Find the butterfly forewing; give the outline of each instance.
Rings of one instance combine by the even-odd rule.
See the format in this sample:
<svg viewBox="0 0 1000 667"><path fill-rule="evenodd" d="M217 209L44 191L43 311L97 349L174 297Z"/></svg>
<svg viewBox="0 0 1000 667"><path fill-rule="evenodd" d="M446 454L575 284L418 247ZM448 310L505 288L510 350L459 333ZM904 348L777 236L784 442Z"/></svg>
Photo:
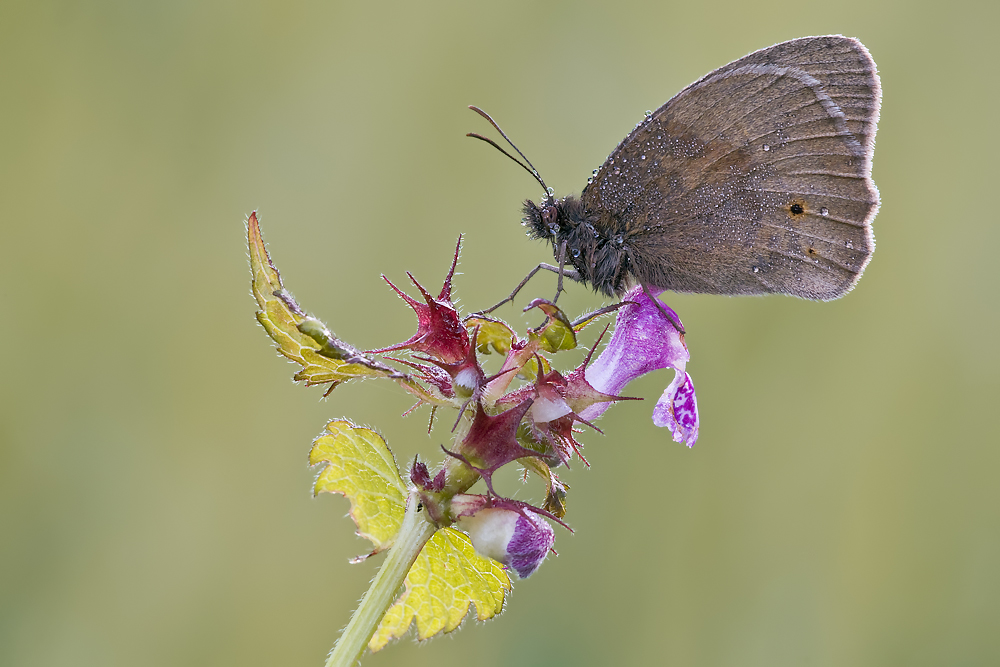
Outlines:
<svg viewBox="0 0 1000 667"><path fill-rule="evenodd" d="M597 213L605 234L622 233L633 276L640 282L670 290L726 294L782 293L816 299L842 297L856 282L875 247L870 225L878 206L878 193L870 178L871 156L881 98L874 63L861 43L849 38L830 36L794 40L753 53L712 73L683 90L643 122L615 150L580 197L587 210Z"/></svg>

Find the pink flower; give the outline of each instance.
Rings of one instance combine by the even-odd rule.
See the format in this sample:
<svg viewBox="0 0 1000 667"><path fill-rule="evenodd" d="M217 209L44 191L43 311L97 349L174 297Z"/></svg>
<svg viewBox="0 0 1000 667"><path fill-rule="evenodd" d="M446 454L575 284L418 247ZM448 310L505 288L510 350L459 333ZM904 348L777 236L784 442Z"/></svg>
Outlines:
<svg viewBox="0 0 1000 667"><path fill-rule="evenodd" d="M664 310L679 323L680 319L674 311L657 299L663 311L639 286L624 294L623 301L634 302L619 309L612 338L598 359L586 369L585 379L596 391L616 395L633 379L652 371L664 368L674 368L675 376L658 401L653 412L654 425L671 428L674 441L692 446L698 438L699 423L696 397L691 379L685 368L690 357L683 336L664 314ZM610 403L599 403L586 408L580 414L584 419L593 420L607 409ZM655 290L654 297L661 292Z"/></svg>

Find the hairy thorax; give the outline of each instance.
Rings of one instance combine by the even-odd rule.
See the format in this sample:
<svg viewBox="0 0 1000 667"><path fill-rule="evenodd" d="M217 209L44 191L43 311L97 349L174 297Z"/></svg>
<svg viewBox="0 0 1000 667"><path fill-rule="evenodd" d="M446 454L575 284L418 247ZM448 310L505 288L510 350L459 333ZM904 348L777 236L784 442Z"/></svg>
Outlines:
<svg viewBox="0 0 1000 667"><path fill-rule="evenodd" d="M630 252L626 240L612 220L604 220L598 213L587 211L579 199L570 196L539 206L529 200L524 203L524 218L522 222L528 229L529 237L548 240L552 244L554 257L559 260L560 248L565 247L564 261L575 268L582 279L590 284L594 290L610 296L620 295L629 288Z"/></svg>

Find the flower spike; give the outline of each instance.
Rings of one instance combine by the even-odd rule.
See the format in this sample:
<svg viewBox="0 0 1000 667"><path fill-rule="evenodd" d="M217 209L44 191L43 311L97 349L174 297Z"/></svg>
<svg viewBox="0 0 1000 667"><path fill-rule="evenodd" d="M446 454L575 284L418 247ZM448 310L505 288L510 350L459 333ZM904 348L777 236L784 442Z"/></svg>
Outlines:
<svg viewBox="0 0 1000 667"><path fill-rule="evenodd" d="M339 341L321 321L306 314L285 289L264 248L255 216L247 219L254 293L259 305L258 319L286 357L304 366L296 378L311 384L338 384L353 378L382 377L393 379L418 400L405 415L424 405L430 406L429 436L439 407L458 412L447 442L440 445L447 457L434 465L416 456L402 475L391 451L378 432L343 420L330 421L310 452L309 463L321 465L314 490L345 495L359 534L373 541L370 555L389 549L387 560L355 618L364 618L365 627L350 625L332 655L341 665L357 658L366 640L373 651L404 635L413 622L421 639L455 629L471 608L483 620L502 611L511 576L529 577L554 548L553 521L566 527L568 486L553 472L576 456L589 467L577 438L587 426L602 434L593 421L618 400L636 400L618 394L630 380L653 370L672 367L676 374L653 409L654 424L670 428L675 440L692 446L698 436L699 421L696 395L685 365L689 358L679 317L646 288L636 287L618 304L572 320L553 302L535 298L524 311L541 310L546 320L519 337L509 325L481 314L462 319L451 295L463 238L458 239L447 275L436 297L407 272L419 295L411 298L384 276L386 283L411 307L417 318L416 333L403 342L374 352L380 354L406 349L406 354L377 358ZM514 462L545 484L545 496L539 507L498 495L492 480L496 471ZM616 311L615 333L595 361L606 327L581 364L571 371L557 370L555 354L578 347L578 333L601 317ZM500 370L488 376L478 355L499 354ZM481 479L487 490L481 494L468 493ZM404 372L384 364L394 360ZM396 598L386 612L384 600Z"/></svg>

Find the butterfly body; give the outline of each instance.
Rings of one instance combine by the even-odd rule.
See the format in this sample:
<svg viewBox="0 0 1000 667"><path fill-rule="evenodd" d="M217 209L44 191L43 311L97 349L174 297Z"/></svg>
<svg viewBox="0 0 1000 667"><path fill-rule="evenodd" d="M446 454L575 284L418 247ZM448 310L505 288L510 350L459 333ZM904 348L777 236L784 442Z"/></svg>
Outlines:
<svg viewBox="0 0 1000 667"><path fill-rule="evenodd" d="M634 283L675 291L738 295L779 293L824 300L842 297L859 279L875 248L871 224L879 205L878 192L870 178L872 153L880 103L880 85L873 61L862 43L839 35L797 39L760 50L715 71L691 85L639 123L597 171L579 197L548 198L539 205L525 201L524 221L532 237L550 240L557 258L564 247L566 260L596 291L619 296Z"/></svg>

